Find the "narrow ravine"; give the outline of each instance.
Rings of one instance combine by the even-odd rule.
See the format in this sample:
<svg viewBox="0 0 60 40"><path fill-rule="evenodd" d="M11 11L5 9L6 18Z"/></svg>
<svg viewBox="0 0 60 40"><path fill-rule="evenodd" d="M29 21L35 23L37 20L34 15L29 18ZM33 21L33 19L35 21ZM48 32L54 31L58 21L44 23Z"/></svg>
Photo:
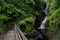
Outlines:
<svg viewBox="0 0 60 40"><path fill-rule="evenodd" d="M44 12L46 16L42 22L39 28L37 29L45 29L45 25L47 21L48 9L48 5L46 5Z"/></svg>
<svg viewBox="0 0 60 40"><path fill-rule="evenodd" d="M39 33L39 34L36 39L37 40L49 40L48 37L46 37L45 25L47 21L48 9L48 5L46 5L44 12L46 16L45 17L41 24L40 23L40 27L38 27Z"/></svg>

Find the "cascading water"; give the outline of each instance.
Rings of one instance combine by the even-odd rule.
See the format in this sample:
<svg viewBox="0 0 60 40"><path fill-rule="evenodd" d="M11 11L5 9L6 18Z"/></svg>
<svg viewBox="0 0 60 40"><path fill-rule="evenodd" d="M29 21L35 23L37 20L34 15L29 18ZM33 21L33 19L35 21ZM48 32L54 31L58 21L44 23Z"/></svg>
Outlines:
<svg viewBox="0 0 60 40"><path fill-rule="evenodd" d="M49 9L47 4L44 11L45 15L48 15Z"/></svg>
<svg viewBox="0 0 60 40"><path fill-rule="evenodd" d="M45 29L45 24L47 20L47 15L44 20L42 22L39 28L37 29Z"/></svg>
<svg viewBox="0 0 60 40"><path fill-rule="evenodd" d="M39 28L38 27L39 32L39 36L37 36L36 40L48 40L47 36L46 38L45 36L46 32L45 29L45 25L47 20L48 10L48 5L46 5L44 12L46 16L42 22ZM39 39L39 37L40 37L40 38Z"/></svg>
<svg viewBox="0 0 60 40"><path fill-rule="evenodd" d="M44 20L42 22L39 28L37 29L45 29L45 25L47 20L48 10L48 5L46 5L46 7L44 11L44 12L46 16Z"/></svg>

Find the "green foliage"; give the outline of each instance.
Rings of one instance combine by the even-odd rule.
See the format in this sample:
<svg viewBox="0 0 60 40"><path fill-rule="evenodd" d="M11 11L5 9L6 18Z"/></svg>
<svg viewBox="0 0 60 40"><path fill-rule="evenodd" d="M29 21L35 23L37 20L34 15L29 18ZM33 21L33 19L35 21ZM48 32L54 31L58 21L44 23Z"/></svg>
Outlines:
<svg viewBox="0 0 60 40"><path fill-rule="evenodd" d="M33 17L29 17L19 22L18 25L21 29L23 31L27 33L29 33L34 27L33 28L35 17L31 16Z"/></svg>
<svg viewBox="0 0 60 40"><path fill-rule="evenodd" d="M57 6L57 0L48 0L47 2L49 6L49 15L48 16L50 28L53 32L56 32L58 28L59 21L60 17L60 7Z"/></svg>
<svg viewBox="0 0 60 40"><path fill-rule="evenodd" d="M26 3L30 3L35 4L34 0L26 0Z"/></svg>
<svg viewBox="0 0 60 40"><path fill-rule="evenodd" d="M25 32L29 32L33 28L33 24L34 24L34 19L36 19L34 18L37 15L43 12L44 9L44 6L43 5L44 5L44 2L43 1L37 0L37 1L36 0L0 0L0 33L3 32L3 30L9 30L13 25L15 21L17 21L20 20L20 22L17 23L20 25L20 22L21 22L21 26L22 24L25 24L26 26L24 30L25 30ZM5 25L5 27L3 25ZM32 17L32 16L34 16ZM29 24L29 23L31 23ZM22 21L22 22L21 21ZM29 29L28 29L29 28ZM28 31L27 30L28 30Z"/></svg>
<svg viewBox="0 0 60 40"><path fill-rule="evenodd" d="M50 24L49 22L50 26L50 29L51 27L52 31L56 32L56 31L58 27L58 21L59 23L58 19L59 20L60 13L59 15L60 11L59 13L60 9L60 8L58 9L55 11L54 10L54 14L52 14L49 18Z"/></svg>
<svg viewBox="0 0 60 40"><path fill-rule="evenodd" d="M0 0L1 4L0 5L0 33L3 32L4 29L7 30L11 28L13 23L10 23L16 21L16 19L23 17L21 16L25 17L26 16L23 12L23 11L20 10L15 7L13 7L15 6L11 4L4 1ZM5 27L2 25L6 25L6 27Z"/></svg>

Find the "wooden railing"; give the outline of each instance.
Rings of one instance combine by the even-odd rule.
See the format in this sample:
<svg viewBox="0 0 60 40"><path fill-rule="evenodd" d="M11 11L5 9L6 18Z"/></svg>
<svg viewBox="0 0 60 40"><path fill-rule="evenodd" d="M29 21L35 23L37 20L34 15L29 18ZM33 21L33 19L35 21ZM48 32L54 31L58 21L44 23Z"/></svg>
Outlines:
<svg viewBox="0 0 60 40"><path fill-rule="evenodd" d="M23 33L17 26L15 23L13 30L14 32L14 39L17 40L28 40ZM4 32L1 36L0 34L0 40L4 40L5 34Z"/></svg>
<svg viewBox="0 0 60 40"><path fill-rule="evenodd" d="M18 36L18 38L16 36L16 40L19 39L17 40L27 40L27 39L20 29L18 28L16 24L15 24L14 28L15 26L15 33L17 34L14 34Z"/></svg>

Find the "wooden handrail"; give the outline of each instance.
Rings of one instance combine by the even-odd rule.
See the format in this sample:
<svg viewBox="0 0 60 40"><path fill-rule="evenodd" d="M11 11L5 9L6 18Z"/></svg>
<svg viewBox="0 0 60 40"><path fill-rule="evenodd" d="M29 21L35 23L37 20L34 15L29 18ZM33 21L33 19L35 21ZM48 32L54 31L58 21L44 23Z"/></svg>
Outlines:
<svg viewBox="0 0 60 40"><path fill-rule="evenodd" d="M16 30L19 34L21 38L21 40L27 40L27 39L20 29L18 28L16 24L15 23L15 28Z"/></svg>
<svg viewBox="0 0 60 40"><path fill-rule="evenodd" d="M15 35L18 35L14 37L17 37L16 40L21 40L22 40L22 39L17 29L15 29ZM17 39L17 38L18 38L19 39Z"/></svg>

